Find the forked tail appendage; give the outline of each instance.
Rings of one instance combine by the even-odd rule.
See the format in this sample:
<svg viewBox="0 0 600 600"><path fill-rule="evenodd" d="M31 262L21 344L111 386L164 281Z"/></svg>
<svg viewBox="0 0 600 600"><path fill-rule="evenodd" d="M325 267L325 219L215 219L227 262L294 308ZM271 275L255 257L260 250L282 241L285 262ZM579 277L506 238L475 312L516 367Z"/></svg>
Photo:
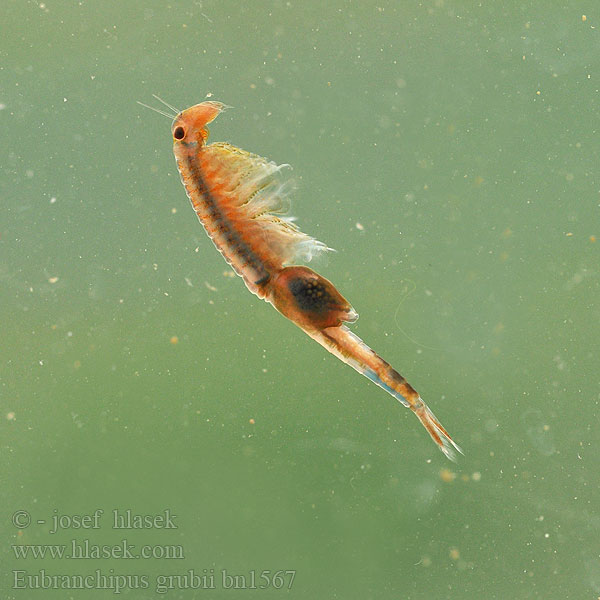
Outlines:
<svg viewBox="0 0 600 600"><path fill-rule="evenodd" d="M456 461L456 452L463 453L460 447L453 441L451 437L419 395L408 383L405 378L396 371L344 325L337 327L330 327L314 332L306 331L309 335L341 360L381 387L414 412L439 448L450 460Z"/></svg>
<svg viewBox="0 0 600 600"><path fill-rule="evenodd" d="M463 454L462 449L454 441L429 408L419 396L416 407L411 406L412 410L429 433L431 437L445 455L452 461L456 462L456 452Z"/></svg>

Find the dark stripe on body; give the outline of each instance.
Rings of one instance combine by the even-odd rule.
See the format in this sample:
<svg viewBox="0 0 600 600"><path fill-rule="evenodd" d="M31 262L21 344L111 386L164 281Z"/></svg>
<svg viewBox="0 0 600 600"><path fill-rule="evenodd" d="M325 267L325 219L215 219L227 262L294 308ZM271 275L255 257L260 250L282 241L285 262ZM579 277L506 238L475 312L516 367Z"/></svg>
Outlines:
<svg viewBox="0 0 600 600"><path fill-rule="evenodd" d="M195 159L189 153L186 157L187 164L187 168L196 186L197 190L204 202L204 208L208 211L210 220L214 225L216 231L213 238L207 226L205 229L211 238L216 241L215 238L224 237L226 242L233 251L241 256L241 257L249 267L256 271L258 277L254 284L257 285L262 285L270 279L270 274L265 268L263 264L260 260L246 243L237 233L229 221L220 211L216 200L209 191L199 168L196 167Z"/></svg>

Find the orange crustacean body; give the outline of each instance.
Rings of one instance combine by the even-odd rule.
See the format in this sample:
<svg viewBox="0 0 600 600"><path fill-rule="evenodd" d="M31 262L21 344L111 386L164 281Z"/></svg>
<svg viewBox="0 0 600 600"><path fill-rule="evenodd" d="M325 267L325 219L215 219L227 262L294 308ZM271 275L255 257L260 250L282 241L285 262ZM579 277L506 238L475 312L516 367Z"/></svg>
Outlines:
<svg viewBox="0 0 600 600"><path fill-rule="evenodd" d="M281 174L286 165L279 165L226 143L208 143L208 125L226 106L218 102L206 101L178 113L172 124L173 148L181 178L194 209L209 236L225 259L242 278L250 291L268 302L330 352L378 385L414 412L443 453L452 460L460 449L410 384L345 325L358 319L357 313L331 282L309 268L294 263L310 260L313 256L331 250L326 245L300 231L290 218L283 216L289 205L288 197L292 187Z"/></svg>

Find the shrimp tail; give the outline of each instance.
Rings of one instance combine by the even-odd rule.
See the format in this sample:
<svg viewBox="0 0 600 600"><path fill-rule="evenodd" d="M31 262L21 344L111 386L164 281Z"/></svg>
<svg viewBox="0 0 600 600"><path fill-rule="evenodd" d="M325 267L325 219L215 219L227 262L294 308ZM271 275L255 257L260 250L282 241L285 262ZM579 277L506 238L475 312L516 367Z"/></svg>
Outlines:
<svg viewBox="0 0 600 600"><path fill-rule="evenodd" d="M460 446L453 441L451 437L422 399L419 396L418 401L419 407L411 407L414 413L429 433L431 437L448 459L456 462L457 457L456 452L464 454Z"/></svg>
<svg viewBox="0 0 600 600"><path fill-rule="evenodd" d="M463 454L461 448L453 441L451 437L419 395L406 380L357 336L344 325L335 327L330 327L320 330L305 330L307 334L317 341L330 352L378 385L407 407L413 411L438 447L448 459L456 461L456 452Z"/></svg>

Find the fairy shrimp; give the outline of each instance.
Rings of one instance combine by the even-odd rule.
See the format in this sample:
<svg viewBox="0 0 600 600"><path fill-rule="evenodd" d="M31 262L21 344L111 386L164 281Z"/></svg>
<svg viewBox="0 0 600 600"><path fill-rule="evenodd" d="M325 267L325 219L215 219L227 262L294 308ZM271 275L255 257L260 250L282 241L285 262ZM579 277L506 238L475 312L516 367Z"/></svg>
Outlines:
<svg viewBox="0 0 600 600"><path fill-rule="evenodd" d="M442 452L450 459L455 460L455 451L462 452L416 391L405 379L345 325L357 320L358 314L332 283L308 267L293 264L332 249L300 231L291 219L284 217L291 188L280 172L288 165L279 165L226 143L218 142L209 144L207 124L214 120L225 107L221 102L205 101L181 112L160 100L175 113L172 127L173 149L183 184L193 207L206 232L225 259L243 280L250 291L271 304L280 312L331 353L382 388L415 414Z"/></svg>

